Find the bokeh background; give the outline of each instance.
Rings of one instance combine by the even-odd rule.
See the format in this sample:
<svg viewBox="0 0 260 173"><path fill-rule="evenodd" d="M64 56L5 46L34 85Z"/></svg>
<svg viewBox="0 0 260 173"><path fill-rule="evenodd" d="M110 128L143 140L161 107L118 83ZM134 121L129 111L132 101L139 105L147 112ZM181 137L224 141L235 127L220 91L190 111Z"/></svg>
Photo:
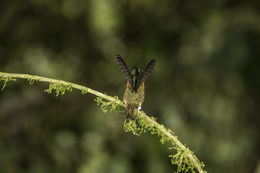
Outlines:
<svg viewBox="0 0 260 173"><path fill-rule="evenodd" d="M84 85L112 96L116 95L122 98L126 82L117 66L114 55L120 54L130 67L137 65L143 68L154 57L157 61L156 67L146 83L146 99L142 109L149 114L156 117L158 121L174 131L181 141L187 145L206 165L205 169L211 173L243 173L247 172L260 173L260 113L260 86L260 1L234 0L197 1L165 0L161 1L133 0L6 0L0 2L0 72L27 73L69 81ZM146 133L140 137L123 132L123 114L104 114L97 106L92 95L81 95L79 91L74 91L58 97L53 94L44 93L43 90L48 88L48 84L36 83L30 87L27 81L19 80L15 82L9 82L5 90L0 92L0 173L99 173L170 173L176 170L170 165L168 145L162 145L156 137Z"/></svg>

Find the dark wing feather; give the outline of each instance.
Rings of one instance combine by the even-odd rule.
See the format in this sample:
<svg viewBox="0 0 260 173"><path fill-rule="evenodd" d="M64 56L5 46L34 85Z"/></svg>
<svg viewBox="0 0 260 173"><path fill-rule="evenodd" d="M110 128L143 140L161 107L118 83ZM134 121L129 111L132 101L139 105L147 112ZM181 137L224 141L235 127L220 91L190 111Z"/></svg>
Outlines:
<svg viewBox="0 0 260 173"><path fill-rule="evenodd" d="M145 83L145 81L151 73L156 63L156 60L154 59L152 59L148 64L145 70L144 71L144 72L141 78L138 82L138 84L137 89L144 81Z"/></svg>
<svg viewBox="0 0 260 173"><path fill-rule="evenodd" d="M126 64L120 55L116 55L115 58L116 56L116 60L119 67L121 71L126 79L131 85L133 87L134 87L134 83L132 79L132 76Z"/></svg>

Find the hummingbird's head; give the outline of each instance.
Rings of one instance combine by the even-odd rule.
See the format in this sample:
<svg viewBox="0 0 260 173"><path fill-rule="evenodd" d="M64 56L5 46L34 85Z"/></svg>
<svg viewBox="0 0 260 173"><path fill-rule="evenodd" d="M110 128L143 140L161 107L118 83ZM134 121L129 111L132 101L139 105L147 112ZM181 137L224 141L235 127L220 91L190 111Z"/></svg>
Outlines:
<svg viewBox="0 0 260 173"><path fill-rule="evenodd" d="M134 77L135 75L137 77L141 75L141 72L139 68L137 67L133 67L131 71L131 75Z"/></svg>

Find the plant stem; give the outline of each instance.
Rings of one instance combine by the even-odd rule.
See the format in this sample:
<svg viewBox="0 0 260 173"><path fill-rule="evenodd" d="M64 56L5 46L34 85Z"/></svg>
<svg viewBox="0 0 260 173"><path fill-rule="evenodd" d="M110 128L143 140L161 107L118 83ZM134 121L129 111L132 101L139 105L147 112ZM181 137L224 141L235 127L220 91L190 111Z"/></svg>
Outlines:
<svg viewBox="0 0 260 173"><path fill-rule="evenodd" d="M121 106L124 106L123 102L122 102L118 100L113 97L107 95L92 89L84 86L61 80L54 79L45 77L43 77L35 75L24 74L10 73L0 72L0 77L4 77L19 78L25 79L38 81L42 82L46 82L56 84L61 84L66 85L71 87L82 91L83 90L87 90L87 92L97 96L100 97L101 97L107 100L115 102Z"/></svg>
<svg viewBox="0 0 260 173"><path fill-rule="evenodd" d="M171 142L177 146L179 148L183 150L188 151L188 153L187 155L191 161L195 166L199 173L204 173L207 171L203 171L202 167L201 167L199 162L195 155L193 155L191 151L183 144L179 141L177 137L175 136L162 125L160 124L156 121L152 119L143 112L139 112L139 116L140 116L146 120L148 122L154 126L162 132L169 138Z"/></svg>
<svg viewBox="0 0 260 173"><path fill-rule="evenodd" d="M92 89L84 86L61 80L54 79L35 75L24 74L10 73L0 72L0 77L5 78L18 78L32 80L43 82L47 82L49 83L66 85L79 90L86 90L87 92L107 100L115 102L119 105L125 107L124 103L121 101L112 97ZM176 136L175 136L162 125L152 119L143 112L139 112L139 116L140 116L159 130L169 138L172 143L176 145L180 149L188 151L187 155L191 161L195 166L199 173L204 173L203 169L202 169L198 160L195 155L193 155L191 151L183 144L178 140Z"/></svg>

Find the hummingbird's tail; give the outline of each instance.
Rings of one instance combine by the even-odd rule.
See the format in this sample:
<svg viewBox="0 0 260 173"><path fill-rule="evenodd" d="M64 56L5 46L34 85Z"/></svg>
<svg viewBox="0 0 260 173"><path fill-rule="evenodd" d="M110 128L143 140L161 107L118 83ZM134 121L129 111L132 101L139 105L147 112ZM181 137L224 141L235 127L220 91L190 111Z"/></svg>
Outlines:
<svg viewBox="0 0 260 173"><path fill-rule="evenodd" d="M138 106L135 106L131 105L133 106L127 105L126 106L126 110L125 111L126 115L126 119L131 119L132 120L136 119L138 112Z"/></svg>

